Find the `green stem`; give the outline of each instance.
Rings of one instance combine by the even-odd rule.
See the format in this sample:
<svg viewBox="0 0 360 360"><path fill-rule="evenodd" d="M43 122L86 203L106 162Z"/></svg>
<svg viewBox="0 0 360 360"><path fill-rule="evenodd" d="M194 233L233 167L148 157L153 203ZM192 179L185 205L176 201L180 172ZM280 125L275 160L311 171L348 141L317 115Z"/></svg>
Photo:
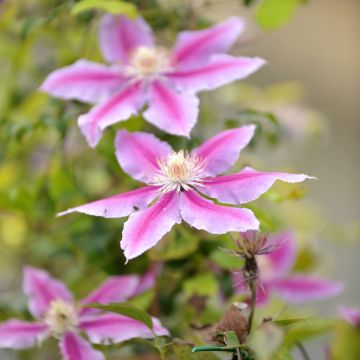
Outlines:
<svg viewBox="0 0 360 360"><path fill-rule="evenodd" d="M304 360L311 360L309 355L306 350L304 346L301 342L297 342L296 345L298 348L302 356L303 356Z"/></svg>
<svg viewBox="0 0 360 360"><path fill-rule="evenodd" d="M248 323L248 334L250 334L253 326L254 317L255 313L256 306L257 288L256 279L252 279L249 285L251 293L250 308L250 313Z"/></svg>

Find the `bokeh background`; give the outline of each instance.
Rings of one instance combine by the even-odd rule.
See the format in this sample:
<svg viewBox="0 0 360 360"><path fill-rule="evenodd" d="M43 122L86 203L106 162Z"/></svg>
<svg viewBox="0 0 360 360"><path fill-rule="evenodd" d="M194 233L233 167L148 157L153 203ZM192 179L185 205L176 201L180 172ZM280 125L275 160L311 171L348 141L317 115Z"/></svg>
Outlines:
<svg viewBox="0 0 360 360"><path fill-rule="evenodd" d="M259 29L252 12L242 6L240 1L193 1L194 9L203 19L217 21L234 14L247 17L248 29L234 49L234 53L264 57L269 64L244 83L232 85L202 97L202 123L194 129L195 141L205 138L226 126L241 109L252 108L276 114L282 128L282 134L277 142L265 131L269 139L259 141L254 150L246 152L241 164L249 162L255 167L266 169L282 169L305 172L319 178L306 185L305 197L291 204L287 201L276 203L276 218L283 218L283 226L295 228L303 249L309 248L312 255L303 259L310 263L317 259L319 272L346 282L345 292L335 299L311 305L305 309L311 313L317 311L326 316L336 316L338 304L360 305L359 269L360 207L360 142L360 74L359 70L360 56L360 2L356 0L309 0L297 10L292 20L278 29L268 32ZM3 1L0 5L0 141L0 314L2 319L24 311L25 300L21 292L21 266L29 263L49 269L55 275L67 280L71 288L77 290L79 298L107 275L122 272L141 272L149 266L149 259L132 262L124 271L122 254L113 250L117 246L120 235L121 221L96 219L78 216L71 219L55 220L55 213L67 207L136 186L120 170L112 154L112 141L114 130L108 131L102 143L96 151L89 150L75 125L75 117L87 107L77 103L71 105L52 99L36 91L47 73L80 57L100 60L96 42L96 19L90 22L86 17L76 21L66 13L51 11L63 2L37 1ZM323 358L323 346L326 339L317 339L309 347L314 359ZM18 355L11 351L0 352L0 359L18 359ZM131 130L139 129L144 125L135 118ZM183 2L165 1L164 6L180 6ZM23 358L38 359L36 353L25 353ZM169 39L173 38L171 25L164 35ZM178 145L180 140L170 139Z"/></svg>

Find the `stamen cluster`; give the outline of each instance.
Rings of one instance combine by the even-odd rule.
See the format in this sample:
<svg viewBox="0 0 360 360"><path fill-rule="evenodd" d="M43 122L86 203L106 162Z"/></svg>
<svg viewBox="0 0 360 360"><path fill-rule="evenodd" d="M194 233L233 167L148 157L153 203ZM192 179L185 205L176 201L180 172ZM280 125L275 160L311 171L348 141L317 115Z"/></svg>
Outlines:
<svg viewBox="0 0 360 360"><path fill-rule="evenodd" d="M160 169L159 174L155 176L152 182L153 185L160 186L162 192L189 190L195 185L200 186L205 175L204 169L206 162L195 154L189 154L188 152L181 150L181 151L172 153L165 159L159 159L158 164Z"/></svg>

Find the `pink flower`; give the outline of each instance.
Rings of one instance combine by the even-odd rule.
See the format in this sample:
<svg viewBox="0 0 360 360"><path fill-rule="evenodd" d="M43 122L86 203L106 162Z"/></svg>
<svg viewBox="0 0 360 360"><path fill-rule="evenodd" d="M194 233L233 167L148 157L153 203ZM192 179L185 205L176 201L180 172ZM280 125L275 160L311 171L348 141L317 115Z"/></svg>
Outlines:
<svg viewBox="0 0 360 360"><path fill-rule="evenodd" d="M188 136L196 122L198 113L198 99L195 95L198 91L214 89L223 85L246 77L261 67L265 61L259 58L234 57L224 53L230 49L244 29L244 22L239 18L233 17L208 29L197 31L187 31L180 33L171 53L164 49L155 46L151 30L142 18L131 20L123 16L105 15L102 20L99 37L101 50L106 61L111 62L111 67L84 60L80 60L71 65L51 73L42 85L41 90L60 98L78 100L98 104L88 113L81 115L77 121L90 146L96 146L105 128L117 122L126 120L132 115L138 113L147 103L148 107L144 114L148 122L169 133L179 135Z"/></svg>
<svg viewBox="0 0 360 360"><path fill-rule="evenodd" d="M255 253L260 275L259 284L257 292L257 305L264 305L269 299L270 294L273 292L280 296L283 300L294 303L300 303L313 300L319 300L335 296L343 290L343 284L316 276L300 273L290 274L291 270L295 262L297 254L296 243L292 232L288 231L270 237L264 244L267 249L267 251ZM246 293L243 275L239 273L234 275L235 290L239 293Z"/></svg>
<svg viewBox="0 0 360 360"><path fill-rule="evenodd" d="M0 348L11 348L20 349L32 347L40 343L49 336L53 336L59 340L60 349L63 360L106 360L102 353L93 349L89 343L78 334L84 332L90 342L97 344L103 343L124 341L135 337L152 338L153 334L145 325L135 320L121 315L110 313L102 313L94 309L77 307L73 300L72 295L63 283L54 279L45 271L26 266L24 273L23 291L29 298L28 307L30 312L38 320L30 322L13 319L0 324ZM112 276L87 297L80 301L80 305L95 302L105 304L113 302L121 302L136 294L143 280L136 275ZM168 331L160 325L159 319L153 318L154 330L158 335L168 335Z"/></svg>
<svg viewBox="0 0 360 360"><path fill-rule="evenodd" d="M339 310L341 316L354 327L360 327L360 310L358 309L341 306Z"/></svg>
<svg viewBox="0 0 360 360"><path fill-rule="evenodd" d="M308 176L273 172L258 172L248 167L233 175L217 176L218 174L226 171L235 163L241 150L250 142L255 130L255 126L250 125L221 132L189 153L185 151L174 152L168 144L157 139L154 135L140 132L134 133L119 131L116 138L116 156L123 170L135 179L145 182L147 186L122 194L117 195L67 210L62 215L77 211L91 215L112 218L130 216L124 227L121 246L127 259L135 258L156 244L173 226L183 220L195 228L215 234L221 234L231 231L244 231L258 228L259 224L251 210L230 206L220 206L205 197L214 198L225 204L238 205L254 200L269 189L275 181L298 182L305 180Z"/></svg>

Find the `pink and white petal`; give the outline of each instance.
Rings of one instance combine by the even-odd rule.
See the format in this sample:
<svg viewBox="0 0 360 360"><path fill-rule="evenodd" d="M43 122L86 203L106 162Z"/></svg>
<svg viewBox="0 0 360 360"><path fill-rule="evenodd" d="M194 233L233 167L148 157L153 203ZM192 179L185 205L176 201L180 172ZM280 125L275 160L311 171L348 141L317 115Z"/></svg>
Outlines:
<svg viewBox="0 0 360 360"><path fill-rule="evenodd" d="M341 283L318 277L299 274L294 274L284 279L276 281L273 281L271 287L286 301L297 303L301 303L309 301L324 299L336 296L343 291L344 285Z"/></svg>
<svg viewBox="0 0 360 360"><path fill-rule="evenodd" d="M131 318L122 315L114 314L101 314L103 315L92 316L88 316L81 319L79 328L85 332L92 343L98 344L102 343L107 344L111 342L117 343L134 338L153 338L154 336L151 330L147 326L140 322ZM167 330L160 323L158 319L153 318L154 332L159 336L165 336L169 334Z"/></svg>
<svg viewBox="0 0 360 360"><path fill-rule="evenodd" d="M194 149L193 152L206 162L205 173L209 176L213 176L226 171L236 162L242 149L246 147L254 135L256 129L255 125L246 125L241 127L223 131L206 141L200 146Z"/></svg>
<svg viewBox="0 0 360 360"><path fill-rule="evenodd" d="M202 192L211 197L216 198L222 202L232 204L243 204L254 200L264 193L278 180L290 183L302 182L307 179L311 179L313 178L303 174L293 174L274 172L259 172L249 167L245 167L241 172L230 175L216 177L206 180L203 187L200 188Z"/></svg>
<svg viewBox="0 0 360 360"><path fill-rule="evenodd" d="M101 25L99 35L100 48L105 59L110 62L120 62L127 63L129 57L135 48L139 46L153 47L154 43L151 29L145 21L140 17L133 20L123 16L104 15L101 21Z"/></svg>
<svg viewBox="0 0 360 360"><path fill-rule="evenodd" d="M297 250L296 243L293 232L289 231L285 231L278 234L273 235L269 237L269 244L274 244L274 250L267 255L263 255L269 262L272 269L271 273L273 278L285 277L291 270L295 262L297 254Z"/></svg>
<svg viewBox="0 0 360 360"><path fill-rule="evenodd" d="M199 100L194 94L180 94L161 81L153 81L149 88L149 108L144 112L144 116L151 124L168 133L176 135L180 135L188 137L197 120L199 109Z"/></svg>
<svg viewBox="0 0 360 360"><path fill-rule="evenodd" d="M54 71L49 75L39 89L53 96L68 100L78 100L91 103L95 103L104 100L121 87L124 83L125 79L116 68L110 68L104 65L85 60L79 60L71 65Z"/></svg>
<svg viewBox="0 0 360 360"><path fill-rule="evenodd" d="M7 348L20 349L29 348L37 345L41 343L48 335L48 328L46 324L33 322L27 322L13 319L6 322L0 324L0 348Z"/></svg>
<svg viewBox="0 0 360 360"><path fill-rule="evenodd" d="M214 26L204 30L194 31L185 31L180 33L177 40L173 51L172 60L175 66L182 68L197 67L202 63L206 62L211 55L227 52L233 45L239 36L243 32L245 25L243 19L236 17L232 17Z"/></svg>
<svg viewBox="0 0 360 360"><path fill-rule="evenodd" d="M81 304L95 303L106 304L117 302L124 302L133 295L138 287L140 280L139 276L135 275L121 275L119 276L114 276L109 278L88 296L81 301ZM80 311L82 315L86 313L97 312L97 309L84 308Z"/></svg>
<svg viewBox="0 0 360 360"><path fill-rule="evenodd" d="M131 115L136 114L143 105L145 100L143 87L141 83L135 83L128 85L98 105L92 108L90 112L80 115L78 119L78 124L83 134L86 138L90 147L95 147L99 141L102 135L102 131L107 127L118 122L127 120Z"/></svg>
<svg viewBox="0 0 360 360"><path fill-rule="evenodd" d="M198 68L175 71L167 74L168 79L170 79L175 88L180 91L185 91L193 93L204 90L212 90L234 81L246 78L264 65L265 61L261 58L239 57L235 57L224 54L212 56L209 62Z"/></svg>
<svg viewBox="0 0 360 360"><path fill-rule="evenodd" d="M214 234L221 234L233 231L246 231L252 229L258 229L260 223L249 209L229 207L216 205L212 202L201 197L194 191L190 190L185 192L181 193L180 204L180 209L181 217L190 225L200 230L204 230Z"/></svg>
<svg viewBox="0 0 360 360"><path fill-rule="evenodd" d="M72 332L65 333L60 342L60 349L62 356L62 360L105 360L105 356L101 352L96 350L92 348L91 344L82 338L78 335Z"/></svg>
<svg viewBox="0 0 360 360"><path fill-rule="evenodd" d="M124 193L116 195L92 202L73 208L67 210L58 214L59 217L70 213L77 212L88 214L88 215L99 216L107 218L117 218L124 217L139 209L143 209L159 195L157 186L147 186Z"/></svg>
<svg viewBox="0 0 360 360"><path fill-rule="evenodd" d="M271 289L266 282L261 282L258 287L257 289L256 298L256 302L257 306L262 306L266 305L269 301L270 297L270 293Z"/></svg>
<svg viewBox="0 0 360 360"><path fill-rule="evenodd" d="M28 307L33 316L39 318L47 311L50 303L57 299L61 299L67 302L72 302L72 295L67 288L62 282L51 277L46 271L27 266L24 270L23 287L23 291L28 297Z"/></svg>
<svg viewBox="0 0 360 360"><path fill-rule="evenodd" d="M145 182L149 182L159 171L158 160L166 158L173 151L170 145L165 142L161 141L152 134L141 132L130 133L125 130L117 132L115 143L117 160L124 171L135 179Z"/></svg>
<svg viewBox="0 0 360 360"><path fill-rule="evenodd" d="M140 255L155 245L166 233L170 231L173 225L181 222L181 218L179 212L179 195L175 192L169 192L161 197L158 201L148 208L144 210L132 214L124 225L123 234L121 242L121 247L127 260L132 259Z"/></svg>
<svg viewBox="0 0 360 360"><path fill-rule="evenodd" d="M153 265L140 279L139 285L135 291L134 296L135 296L155 287L156 281L157 278L162 268L162 264L160 263L156 263L158 264Z"/></svg>

